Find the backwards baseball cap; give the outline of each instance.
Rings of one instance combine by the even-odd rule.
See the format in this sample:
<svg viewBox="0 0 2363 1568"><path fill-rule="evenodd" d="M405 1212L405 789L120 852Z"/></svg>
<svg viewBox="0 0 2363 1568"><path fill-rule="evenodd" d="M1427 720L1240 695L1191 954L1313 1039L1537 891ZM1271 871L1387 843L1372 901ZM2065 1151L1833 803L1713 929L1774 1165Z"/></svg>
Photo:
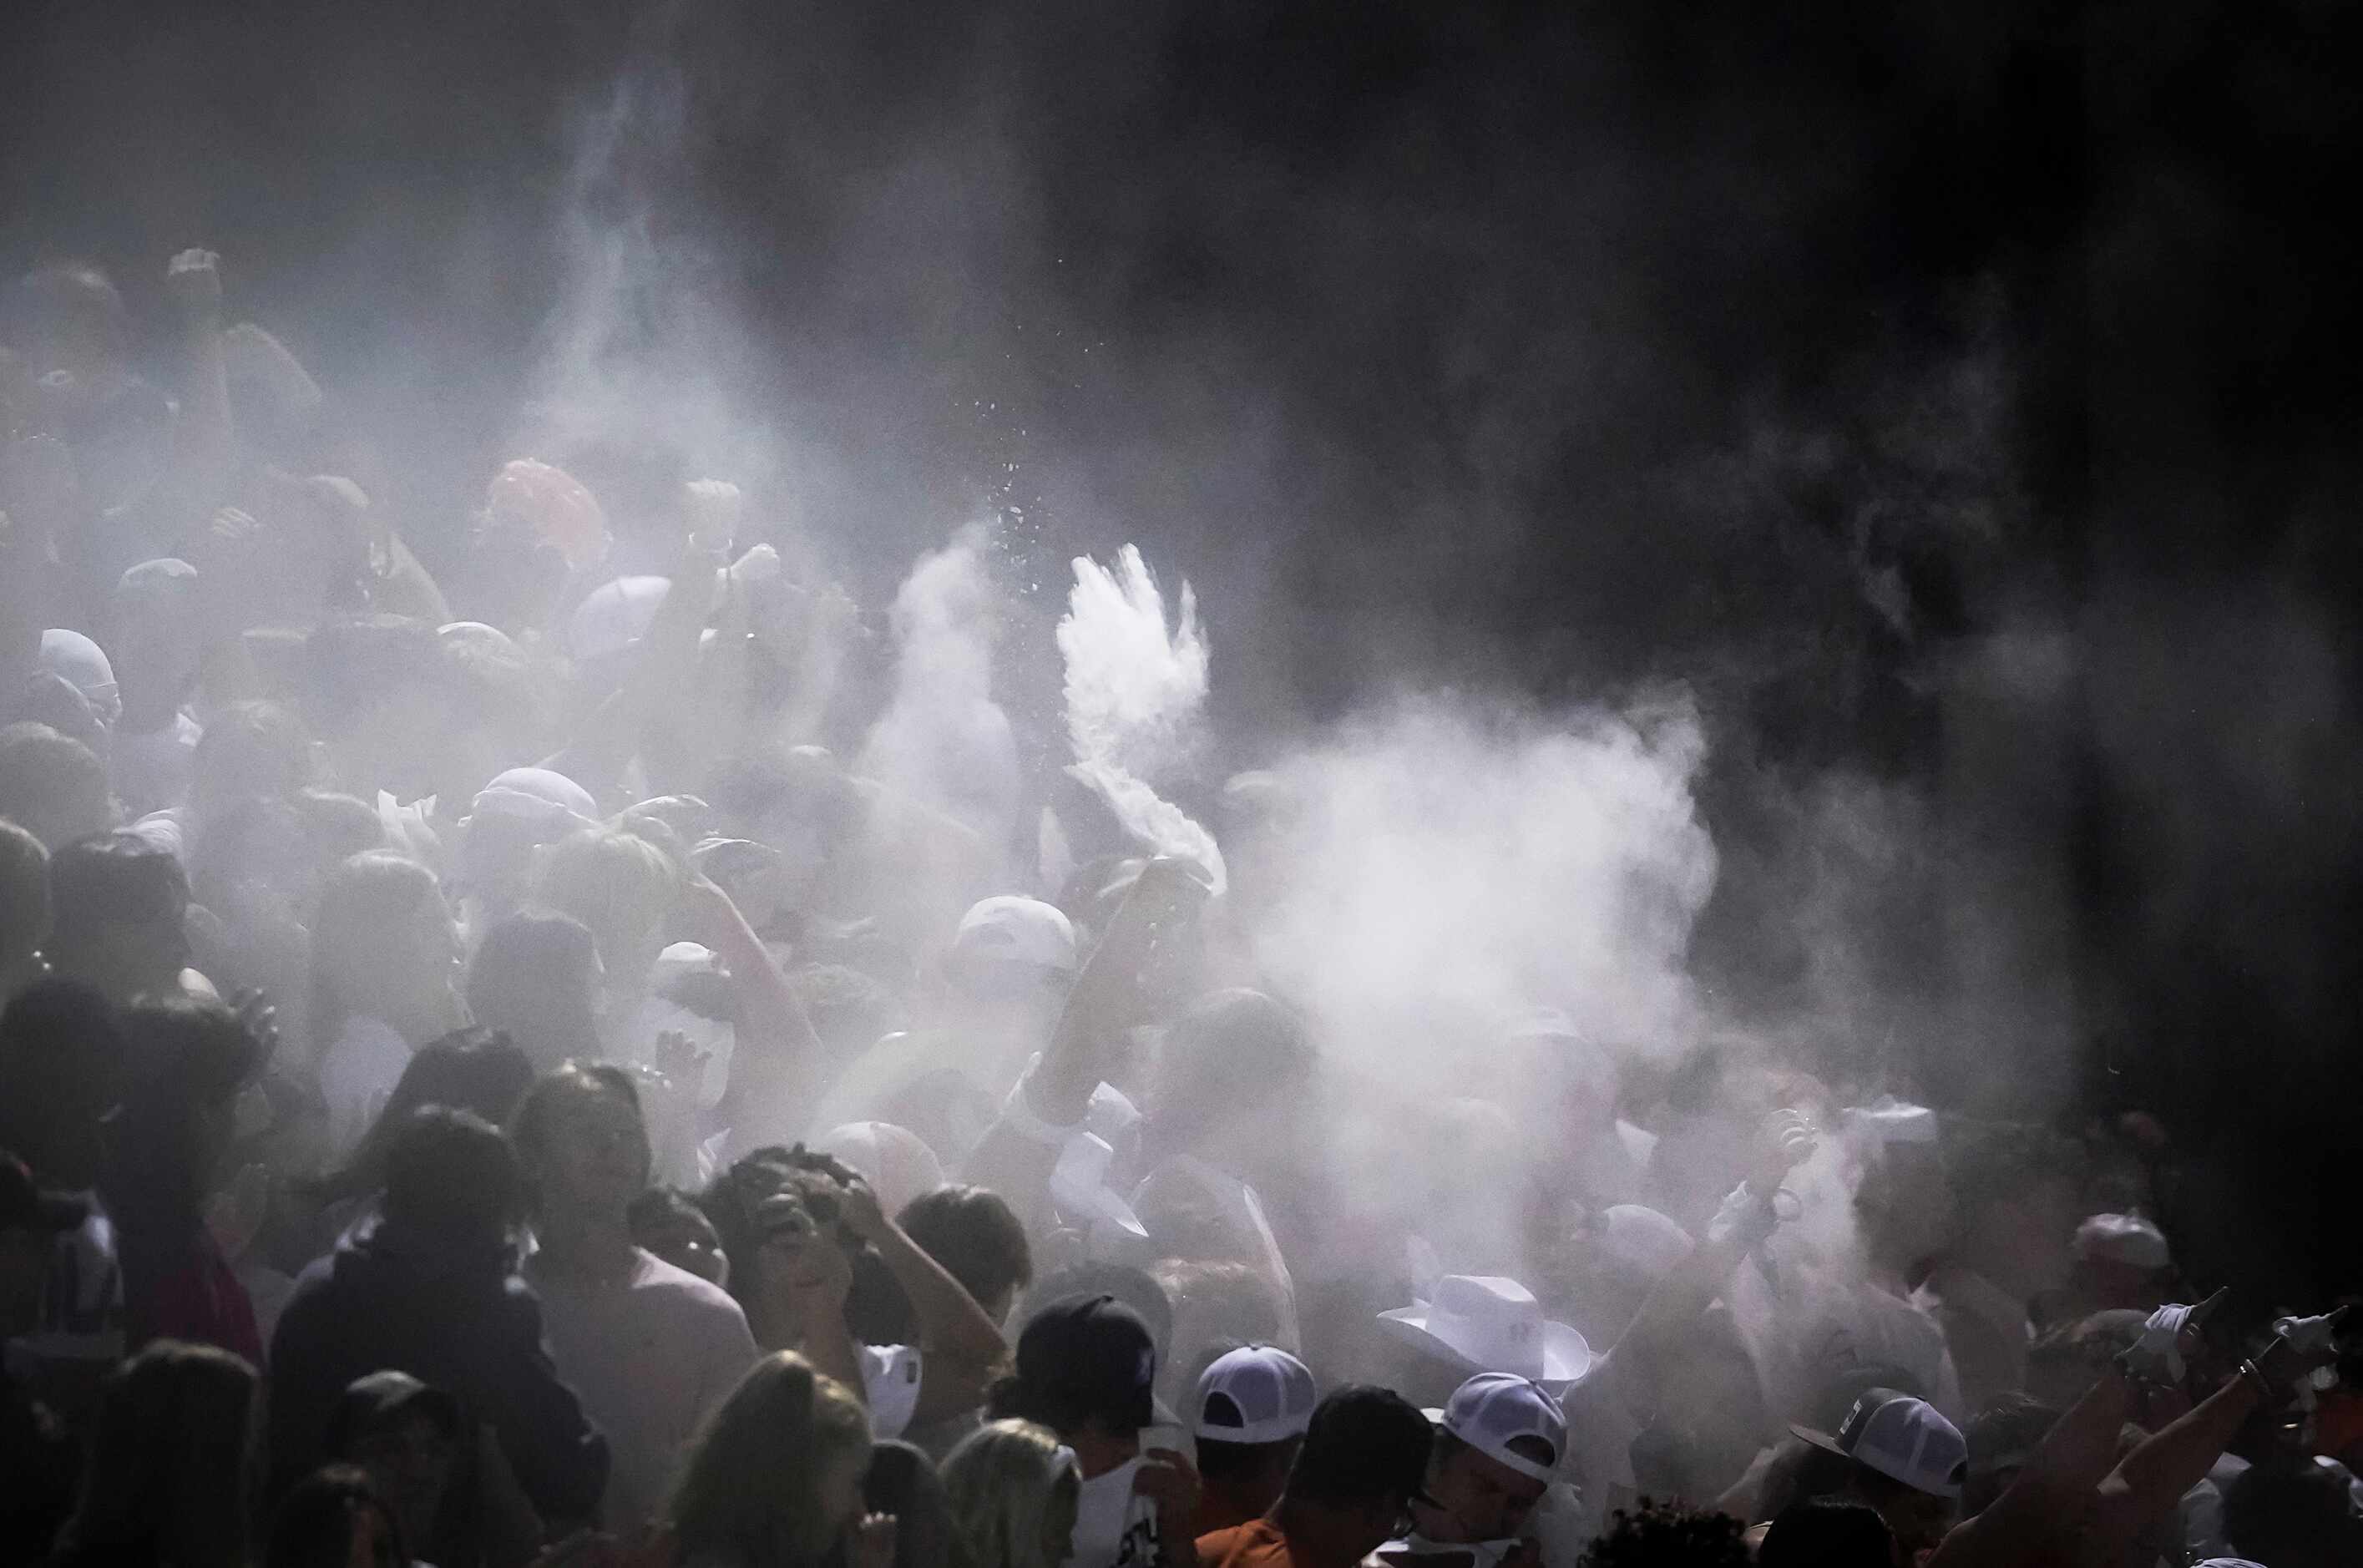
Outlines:
<svg viewBox="0 0 2363 1568"><path fill-rule="evenodd" d="M77 1198L40 1190L28 1168L14 1155L0 1154L0 1229L55 1233L76 1229L88 1215L87 1206Z"/></svg>
<svg viewBox="0 0 2363 1568"><path fill-rule="evenodd" d="M971 906L960 920L951 946L954 953L971 958L1028 963L1049 969L1072 973L1079 965L1076 939L1069 917L1053 906L1029 897L1004 895L987 898Z"/></svg>
<svg viewBox="0 0 2363 1568"><path fill-rule="evenodd" d="M1211 1362L1198 1378L1192 1413L1192 1431L1197 1439L1247 1445L1271 1444L1301 1436L1307 1430L1318 1396L1311 1371L1294 1356L1277 1347L1255 1344L1230 1351Z"/></svg>
<svg viewBox="0 0 2363 1568"><path fill-rule="evenodd" d="M1567 1446L1567 1421L1559 1403L1538 1382L1508 1373L1481 1373L1461 1383L1442 1411L1440 1424L1445 1431L1496 1462L1535 1480L1549 1482ZM1541 1444L1550 1456L1547 1463L1512 1446L1521 1440Z"/></svg>
<svg viewBox="0 0 2363 1568"><path fill-rule="evenodd" d="M1835 1436L1807 1427L1793 1424L1790 1430L1807 1442L1848 1458L1921 1493L1958 1499L1967 1473L1968 1447L1960 1432L1928 1403L1885 1387L1871 1387L1858 1396Z"/></svg>
<svg viewBox="0 0 2363 1568"><path fill-rule="evenodd" d="M1016 1379L1044 1404L1101 1418L1109 1427L1124 1431L1176 1421L1155 1399L1156 1350L1150 1329L1139 1315L1109 1293L1055 1301L1036 1312L1020 1334L1015 1354Z"/></svg>

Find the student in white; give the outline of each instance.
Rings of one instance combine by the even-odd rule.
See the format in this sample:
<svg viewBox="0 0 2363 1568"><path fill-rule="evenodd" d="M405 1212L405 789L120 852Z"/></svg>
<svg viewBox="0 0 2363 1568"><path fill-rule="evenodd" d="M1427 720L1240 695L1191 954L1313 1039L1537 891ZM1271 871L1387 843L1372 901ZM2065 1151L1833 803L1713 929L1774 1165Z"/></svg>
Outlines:
<svg viewBox="0 0 2363 1568"><path fill-rule="evenodd" d="M537 1248L524 1267L541 1301L544 1326L559 1372L608 1437L612 1457L603 1515L609 1527L627 1531L654 1518L665 1503L690 1440L759 1356L743 1314L727 1293L632 1244L627 1209L648 1180L650 1150L630 1076L614 1066L569 1062L539 1079L518 1111L514 1135L530 1185Z"/></svg>

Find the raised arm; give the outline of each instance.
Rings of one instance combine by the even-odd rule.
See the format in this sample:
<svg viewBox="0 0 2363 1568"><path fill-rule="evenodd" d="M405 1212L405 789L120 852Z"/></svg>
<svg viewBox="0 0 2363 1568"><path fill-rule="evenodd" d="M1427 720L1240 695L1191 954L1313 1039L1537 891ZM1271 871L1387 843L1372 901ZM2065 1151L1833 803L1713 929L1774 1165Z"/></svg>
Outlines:
<svg viewBox="0 0 2363 1568"><path fill-rule="evenodd" d="M577 780L597 794L611 786L643 744L663 706L694 686L700 634L713 608L728 524L719 505L694 485L685 504L691 518L669 573L670 587L640 642L633 666L621 689L602 705L570 744L542 764Z"/></svg>
<svg viewBox="0 0 2363 1568"><path fill-rule="evenodd" d="M1777 1227L1774 1199L1787 1173L1811 1156L1818 1139L1801 1114L1786 1109L1773 1113L1763 1124L1748 1174L1725 1202L1689 1256L1666 1274L1652 1290L1616 1342L1610 1359L1619 1396L1636 1416L1652 1407L1668 1357L1681 1353L1700 1317L1726 1288L1738 1264Z"/></svg>
<svg viewBox="0 0 2363 1568"><path fill-rule="evenodd" d="M1001 1191L1038 1233L1048 1183L1068 1136L1082 1125L1113 1040L1139 1019L1139 978L1160 942L1174 940L1184 929L1205 896L1204 885L1186 863L1160 859L1148 863L1082 969L1040 1063L1016 1088L968 1161L965 1178Z"/></svg>
<svg viewBox="0 0 2363 1568"><path fill-rule="evenodd" d="M2169 1510L2206 1474L2242 1424L2259 1407L2279 1400L2287 1387L2316 1366L2327 1364L2335 1355L2326 1326L2317 1342L2302 1341L2290 1332L2278 1337L2262 1355L2243 1363L2241 1371L2192 1409L2144 1441L2102 1481L2099 1488L2100 1519L2113 1540L2124 1543ZM2334 1318L2305 1320L2328 1325Z"/></svg>
<svg viewBox="0 0 2363 1568"><path fill-rule="evenodd" d="M956 1279L915 1243L885 1212L867 1182L858 1182L849 1188L844 1208L845 1221L874 1248L911 1303L925 1359L914 1425L928 1425L977 1407L1008 1351L997 1327Z"/></svg>
<svg viewBox="0 0 2363 1568"><path fill-rule="evenodd" d="M695 931L721 958L729 973L738 1006L738 1042L731 1062L728 1086L716 1113L719 1124L732 1129L732 1146L743 1150L771 1142L792 1142L804 1135L802 1118L822 1050L818 1038L792 984L727 891L702 874L692 879L685 895Z"/></svg>

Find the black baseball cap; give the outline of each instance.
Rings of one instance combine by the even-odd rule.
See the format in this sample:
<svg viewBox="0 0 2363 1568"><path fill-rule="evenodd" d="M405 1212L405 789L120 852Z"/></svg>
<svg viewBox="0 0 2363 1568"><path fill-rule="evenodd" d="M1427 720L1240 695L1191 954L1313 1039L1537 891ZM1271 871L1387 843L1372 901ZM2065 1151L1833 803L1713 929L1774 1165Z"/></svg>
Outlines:
<svg viewBox="0 0 2363 1568"><path fill-rule="evenodd" d="M384 1369L358 1378L345 1388L330 1416L326 1448L330 1454L349 1459L351 1446L372 1433L382 1431L396 1419L414 1413L423 1415L435 1423L448 1440L457 1440L462 1429L462 1412L454 1396L399 1370Z"/></svg>
<svg viewBox="0 0 2363 1568"><path fill-rule="evenodd" d="M80 1199L39 1188L29 1169L13 1154L0 1154L0 1229L56 1233L77 1229L88 1215L88 1206Z"/></svg>
<svg viewBox="0 0 2363 1568"><path fill-rule="evenodd" d="M1155 1398L1156 1352L1154 1340L1143 1318L1111 1294L1059 1300L1036 1311L1020 1334L1015 1355L1016 1376L1040 1407L1099 1417L1111 1429L1126 1431L1179 1420Z"/></svg>

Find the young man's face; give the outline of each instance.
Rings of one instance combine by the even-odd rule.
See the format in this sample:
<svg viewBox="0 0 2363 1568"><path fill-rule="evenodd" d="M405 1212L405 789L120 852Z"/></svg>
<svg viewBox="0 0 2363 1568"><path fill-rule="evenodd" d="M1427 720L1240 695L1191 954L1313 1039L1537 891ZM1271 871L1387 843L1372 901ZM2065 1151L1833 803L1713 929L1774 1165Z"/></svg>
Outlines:
<svg viewBox="0 0 2363 1568"><path fill-rule="evenodd" d="M1901 1561L1910 1562L1915 1553L1938 1546L1955 1521L1958 1510L1955 1501L1896 1485L1878 1488L1878 1495L1870 1499L1894 1536Z"/></svg>
<svg viewBox="0 0 2363 1568"><path fill-rule="evenodd" d="M406 1540L423 1541L429 1539L456 1457L456 1443L429 1414L414 1409L359 1438L354 1443L352 1459L370 1474L372 1481L394 1511Z"/></svg>
<svg viewBox="0 0 2363 1568"><path fill-rule="evenodd" d="M1436 1506L1414 1502L1412 1510L1424 1536L1442 1541L1499 1540L1518 1535L1547 1490L1546 1483L1520 1473L1464 1444L1440 1444L1437 1457L1431 1463L1427 1490Z"/></svg>
<svg viewBox="0 0 2363 1568"><path fill-rule="evenodd" d="M555 1102L535 1174L545 1207L618 1218L646 1183L649 1158L646 1132L638 1111L617 1094L585 1089L564 1094Z"/></svg>
<svg viewBox="0 0 2363 1568"><path fill-rule="evenodd" d="M831 1226L826 1229L793 1193L780 1193L759 1205L758 1220L765 1238L756 1256L757 1283L764 1296L793 1318L809 1311L840 1311L852 1284L852 1260Z"/></svg>

